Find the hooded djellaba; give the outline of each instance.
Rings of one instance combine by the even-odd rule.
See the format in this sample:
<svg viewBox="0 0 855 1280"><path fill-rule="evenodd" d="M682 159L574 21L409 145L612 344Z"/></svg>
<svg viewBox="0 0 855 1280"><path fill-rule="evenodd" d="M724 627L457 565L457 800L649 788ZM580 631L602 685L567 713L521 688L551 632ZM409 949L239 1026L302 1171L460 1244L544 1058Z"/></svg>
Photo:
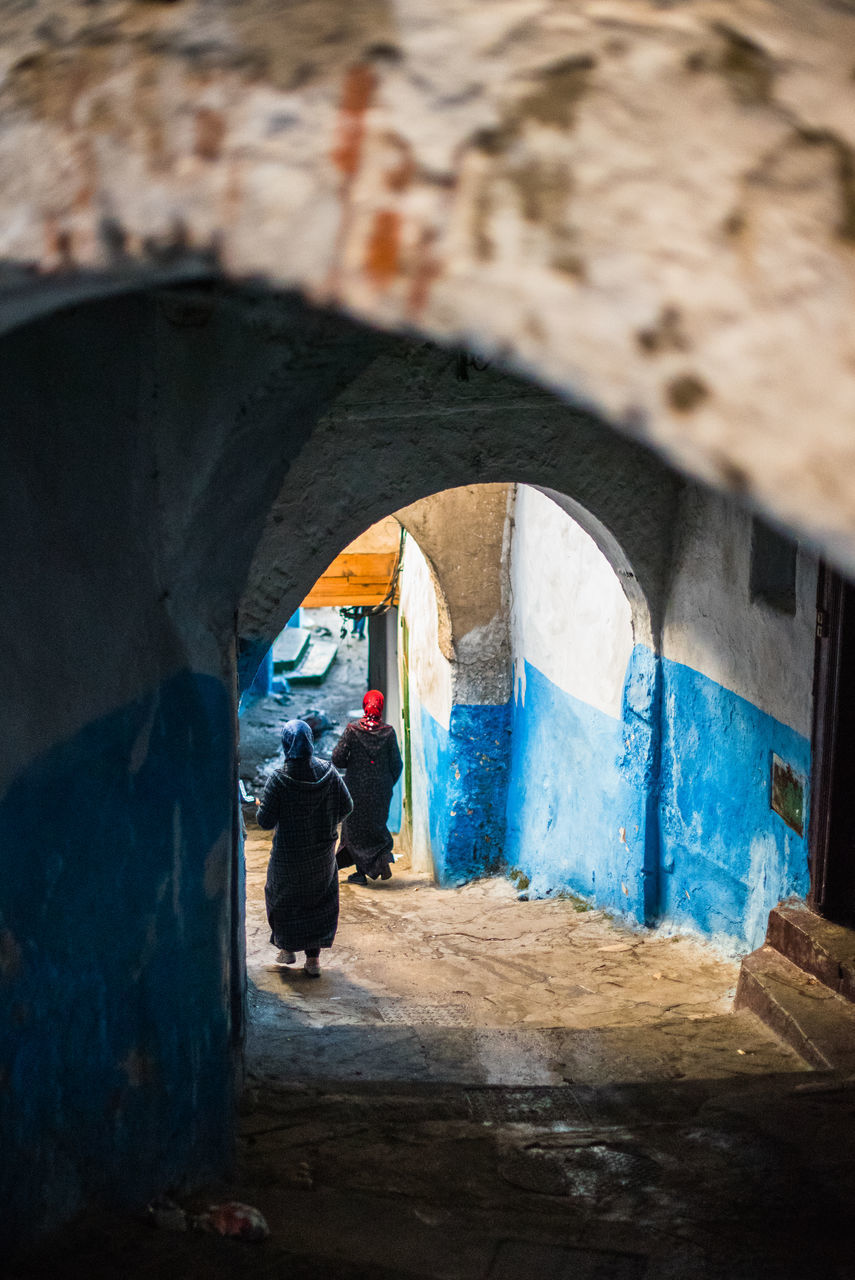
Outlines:
<svg viewBox="0 0 855 1280"><path fill-rule="evenodd" d="M312 731L303 720L290 720L283 727L282 742L286 760L268 779L257 813L258 826L275 830L265 889L267 915L271 930L270 942L279 947L282 963L294 963L296 951L306 951L306 972L316 977L319 973L319 949L332 947L338 924L339 892L335 848L338 824L352 811L352 799L339 773L329 762L314 758Z"/></svg>
<svg viewBox="0 0 855 1280"><path fill-rule="evenodd" d="M393 788L402 772L403 764L394 727L382 720L384 697L378 690L370 690L363 699L364 716L358 721L348 723L332 754L332 763L344 773L345 783L353 799L353 811L344 823L337 858L340 867L356 864L356 870L348 879L351 883L366 884L368 879L390 879L393 860L393 839L387 825Z"/></svg>

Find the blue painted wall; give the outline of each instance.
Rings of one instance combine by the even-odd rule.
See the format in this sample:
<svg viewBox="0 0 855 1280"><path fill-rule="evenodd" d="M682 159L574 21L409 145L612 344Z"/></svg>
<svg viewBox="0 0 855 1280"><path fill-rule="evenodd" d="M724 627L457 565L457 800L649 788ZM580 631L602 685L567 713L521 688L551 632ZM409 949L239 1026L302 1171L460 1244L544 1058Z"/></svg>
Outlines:
<svg viewBox="0 0 855 1280"><path fill-rule="evenodd" d="M531 877L531 891L542 895L564 887L589 896L599 905L651 923L665 920L701 931L726 945L744 949L761 944L770 909L784 897L805 895L809 886L806 837L799 837L770 807L771 757L775 752L807 780L810 770L810 741L702 674L636 646L627 671L621 720L615 719L558 689L537 669L526 663L526 701L514 700L505 859Z"/></svg>
<svg viewBox="0 0 855 1280"><path fill-rule="evenodd" d="M133 1204L159 1190L221 1171L229 1159L233 1135L233 1071L230 1016L230 844L232 817L231 705L222 683L209 677L185 673L166 681L159 690L90 725L31 764L9 788L0 806L4 894L0 919L0 1198L0 1234L5 1244L70 1215L92 1199Z"/></svg>
<svg viewBox="0 0 855 1280"><path fill-rule="evenodd" d="M558 689L537 668L525 663L525 701L518 695L513 702L511 764L507 803L506 861L529 876L532 894L543 895L565 888L590 897L599 905L642 921L646 916L647 872L650 857L647 802L652 735L650 726L639 712L630 712L628 720L614 718ZM644 659L639 659L632 688L640 712L649 715L653 697L653 669L644 673Z"/></svg>
<svg viewBox="0 0 855 1280"><path fill-rule="evenodd" d="M458 884L502 867L511 721L510 705L457 705L453 706L448 731L421 707L421 724L428 781L428 804L431 846L437 880L444 885Z"/></svg>
<svg viewBox="0 0 855 1280"><path fill-rule="evenodd" d="M249 696L264 697L270 695L274 672L273 655L273 650L271 646L262 660L253 679L248 692Z"/></svg>
<svg viewBox="0 0 855 1280"><path fill-rule="evenodd" d="M536 896L567 890L587 896L599 906L649 924L664 920L695 929L729 946L748 949L761 943L769 911L780 899L808 892L807 844L770 808L770 770L773 751L807 779L811 763L808 740L709 678L673 661L657 659L648 648L636 645L627 669L621 718L612 717L559 689L531 664L525 663L525 701L518 695L506 706L454 706L448 731L424 710L420 711L429 792L430 838L437 878L444 885L456 884L505 865L524 871Z"/></svg>
<svg viewBox="0 0 855 1280"><path fill-rule="evenodd" d="M799 837L770 807L771 756L774 751L807 780L810 770L810 741L699 672L667 659L662 661L662 772L660 801L662 858L659 911L662 918L691 925L724 941L753 948L763 941L769 910L782 898L808 893L807 837Z"/></svg>

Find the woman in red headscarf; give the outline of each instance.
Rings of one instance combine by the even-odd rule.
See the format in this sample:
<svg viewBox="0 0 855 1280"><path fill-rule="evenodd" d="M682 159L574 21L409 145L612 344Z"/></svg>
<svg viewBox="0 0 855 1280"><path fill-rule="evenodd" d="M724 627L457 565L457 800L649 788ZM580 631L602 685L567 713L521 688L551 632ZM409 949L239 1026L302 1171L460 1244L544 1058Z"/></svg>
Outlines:
<svg viewBox="0 0 855 1280"><path fill-rule="evenodd" d="M364 714L361 720L349 723L332 753L332 763L344 773L346 786L353 799L353 811L343 824L337 860L340 867L356 864L356 870L348 878L349 882L365 885L368 879L390 879L393 841L387 825L390 802L394 786L402 771L403 764L394 728L382 720L384 697L378 690L370 690L363 699Z"/></svg>

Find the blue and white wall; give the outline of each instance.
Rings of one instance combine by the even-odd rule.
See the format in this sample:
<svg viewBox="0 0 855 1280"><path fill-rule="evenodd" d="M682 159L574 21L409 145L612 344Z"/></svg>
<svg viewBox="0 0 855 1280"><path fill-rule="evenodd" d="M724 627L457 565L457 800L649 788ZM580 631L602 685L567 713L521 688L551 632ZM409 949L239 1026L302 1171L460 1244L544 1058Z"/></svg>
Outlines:
<svg viewBox="0 0 855 1280"><path fill-rule="evenodd" d="M436 586L428 564L415 541L408 537L405 547L399 613L402 625L399 652L406 665L402 667L403 679L408 666L408 724L404 725L402 739L409 737L410 769L410 793L406 798L412 867L421 872L434 873L434 847L439 856L447 841L445 797L438 794L435 784L440 772L439 764L450 729L452 702L451 664L441 651L438 643L439 612Z"/></svg>
<svg viewBox="0 0 855 1280"><path fill-rule="evenodd" d="M510 648L508 622L510 544L514 487L496 484L450 490L414 505L399 515L409 531L402 575L402 649L407 648L409 722L412 780L409 798L414 866L433 871L441 884L453 885L504 866L505 810L510 752Z"/></svg>
<svg viewBox="0 0 855 1280"><path fill-rule="evenodd" d="M730 948L745 950L761 942L769 911L779 899L808 892L806 837L799 836L770 806L772 755L777 755L808 780L816 566L810 556L799 554L794 616L750 599L751 518L725 499L688 487L675 526L675 555L658 654L647 642L649 625L628 602L621 580L591 537L552 500L536 489L518 485L505 544L507 652L513 669L509 697L465 698L459 691L473 687L471 674L461 677L462 655L472 664L480 634L473 628L446 658L441 650L444 593L456 570L452 563L440 581L411 539L401 607L409 632L413 849L415 866L434 869L441 883L454 883L502 863L525 873L537 895L570 890L638 921L694 929ZM483 651L484 688L502 692L504 652L496 640L497 622ZM447 534L464 547L468 532L459 524Z"/></svg>
<svg viewBox="0 0 855 1280"><path fill-rule="evenodd" d="M802 838L770 807L771 760L774 752L807 781L809 776L817 562L801 551L797 562L795 615L750 600L751 517L726 498L689 487L682 498L674 573L663 628L660 799L661 873L659 879L659 913L662 918L699 929L728 945L753 948L763 941L769 910L782 898L808 892L807 830Z"/></svg>
<svg viewBox="0 0 855 1280"><path fill-rule="evenodd" d="M633 628L630 607L614 570L587 533L546 496L527 486L518 486L511 560L511 629L514 673L510 770L507 809L506 860L530 877L532 891L540 895L567 888L594 898L600 905L644 919L649 839L647 801L652 733L648 717L636 713L626 695L629 674L642 690L642 713L649 705L646 663L633 661Z"/></svg>

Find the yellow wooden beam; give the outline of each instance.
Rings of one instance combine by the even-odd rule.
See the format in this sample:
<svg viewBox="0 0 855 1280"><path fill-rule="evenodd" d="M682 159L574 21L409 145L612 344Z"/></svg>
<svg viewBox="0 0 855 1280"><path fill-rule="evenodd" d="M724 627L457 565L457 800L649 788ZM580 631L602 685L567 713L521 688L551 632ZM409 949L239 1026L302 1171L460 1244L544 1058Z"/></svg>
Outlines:
<svg viewBox="0 0 855 1280"><path fill-rule="evenodd" d="M317 582L302 603L304 607L368 606L380 604L386 599L397 562L397 553L360 553L346 552L339 556Z"/></svg>

